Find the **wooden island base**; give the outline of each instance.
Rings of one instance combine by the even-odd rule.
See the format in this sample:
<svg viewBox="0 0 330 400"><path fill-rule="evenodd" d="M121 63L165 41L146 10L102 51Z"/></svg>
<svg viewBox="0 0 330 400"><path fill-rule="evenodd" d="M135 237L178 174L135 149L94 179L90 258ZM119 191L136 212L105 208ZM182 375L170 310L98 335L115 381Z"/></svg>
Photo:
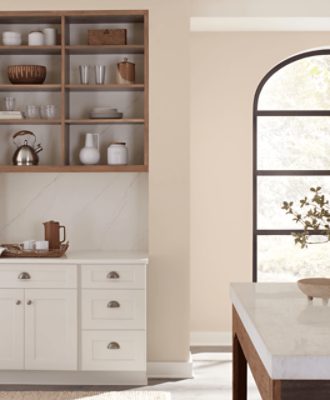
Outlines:
<svg viewBox="0 0 330 400"><path fill-rule="evenodd" d="M253 344L234 306L233 308L233 400L247 400L247 364L249 365L262 399L265 400L330 400L330 380L274 380L270 377Z"/></svg>

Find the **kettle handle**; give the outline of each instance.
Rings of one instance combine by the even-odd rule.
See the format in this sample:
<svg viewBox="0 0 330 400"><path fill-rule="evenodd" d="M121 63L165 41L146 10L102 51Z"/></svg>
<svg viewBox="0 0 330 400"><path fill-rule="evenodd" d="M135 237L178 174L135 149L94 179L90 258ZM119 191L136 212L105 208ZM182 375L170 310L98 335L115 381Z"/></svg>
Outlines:
<svg viewBox="0 0 330 400"><path fill-rule="evenodd" d="M63 231L63 236L64 236L62 240L60 242L61 244L65 242L66 238L66 231L65 226L60 226L59 229L61 229L62 227Z"/></svg>
<svg viewBox="0 0 330 400"><path fill-rule="evenodd" d="M30 131L24 130L22 130L18 132L13 135L13 140L16 145L17 145L15 141L15 138L19 136L21 136L30 135L34 137L34 142L32 146L34 146L36 141L36 137L34 133Z"/></svg>

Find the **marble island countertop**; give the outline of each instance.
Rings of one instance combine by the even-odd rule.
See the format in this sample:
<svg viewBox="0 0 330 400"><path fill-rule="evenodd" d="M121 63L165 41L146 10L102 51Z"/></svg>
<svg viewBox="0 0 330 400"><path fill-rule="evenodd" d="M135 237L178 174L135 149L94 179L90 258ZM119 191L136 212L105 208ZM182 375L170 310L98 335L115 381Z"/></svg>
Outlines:
<svg viewBox="0 0 330 400"><path fill-rule="evenodd" d="M17 257L14 258L10 257L0 257L0 264L86 264L90 263L95 264L127 264L131 263L138 264L148 264L148 256L146 252L132 251L123 251L119 252L99 250L70 251L70 248L65 255L57 258L39 257L31 257L27 258Z"/></svg>
<svg viewBox="0 0 330 400"><path fill-rule="evenodd" d="M232 283L230 290L230 294L232 302L263 363L272 379L330 379L330 306L323 306L321 300L314 300L314 304L309 304L306 297L298 288L296 283Z"/></svg>

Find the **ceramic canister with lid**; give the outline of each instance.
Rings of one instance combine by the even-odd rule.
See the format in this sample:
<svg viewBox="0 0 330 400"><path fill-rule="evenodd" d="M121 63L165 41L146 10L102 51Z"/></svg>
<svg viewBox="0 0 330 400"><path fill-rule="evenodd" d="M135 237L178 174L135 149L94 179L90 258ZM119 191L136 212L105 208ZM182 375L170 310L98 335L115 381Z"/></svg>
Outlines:
<svg viewBox="0 0 330 400"><path fill-rule="evenodd" d="M125 142L114 142L108 147L107 154L107 160L109 165L124 165L128 164L128 150Z"/></svg>
<svg viewBox="0 0 330 400"><path fill-rule="evenodd" d="M33 46L39 46L44 45L44 34L40 31L33 31L28 34L28 45Z"/></svg>

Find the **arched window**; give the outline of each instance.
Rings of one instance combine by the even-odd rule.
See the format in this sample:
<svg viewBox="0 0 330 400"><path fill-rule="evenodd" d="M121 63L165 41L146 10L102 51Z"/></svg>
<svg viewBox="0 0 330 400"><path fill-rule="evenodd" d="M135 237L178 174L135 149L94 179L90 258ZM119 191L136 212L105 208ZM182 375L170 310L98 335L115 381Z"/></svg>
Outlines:
<svg viewBox="0 0 330 400"><path fill-rule="evenodd" d="M305 250L294 244L292 232L303 230L281 209L282 201L294 201L298 203L309 191L311 187L320 186L325 194L330 198L330 49L310 51L296 55L282 62L269 71L259 84L254 98L253 121L254 140L253 191L254 195L253 226L253 281L293 281L305 276L330 275L330 244L312 245Z"/></svg>

